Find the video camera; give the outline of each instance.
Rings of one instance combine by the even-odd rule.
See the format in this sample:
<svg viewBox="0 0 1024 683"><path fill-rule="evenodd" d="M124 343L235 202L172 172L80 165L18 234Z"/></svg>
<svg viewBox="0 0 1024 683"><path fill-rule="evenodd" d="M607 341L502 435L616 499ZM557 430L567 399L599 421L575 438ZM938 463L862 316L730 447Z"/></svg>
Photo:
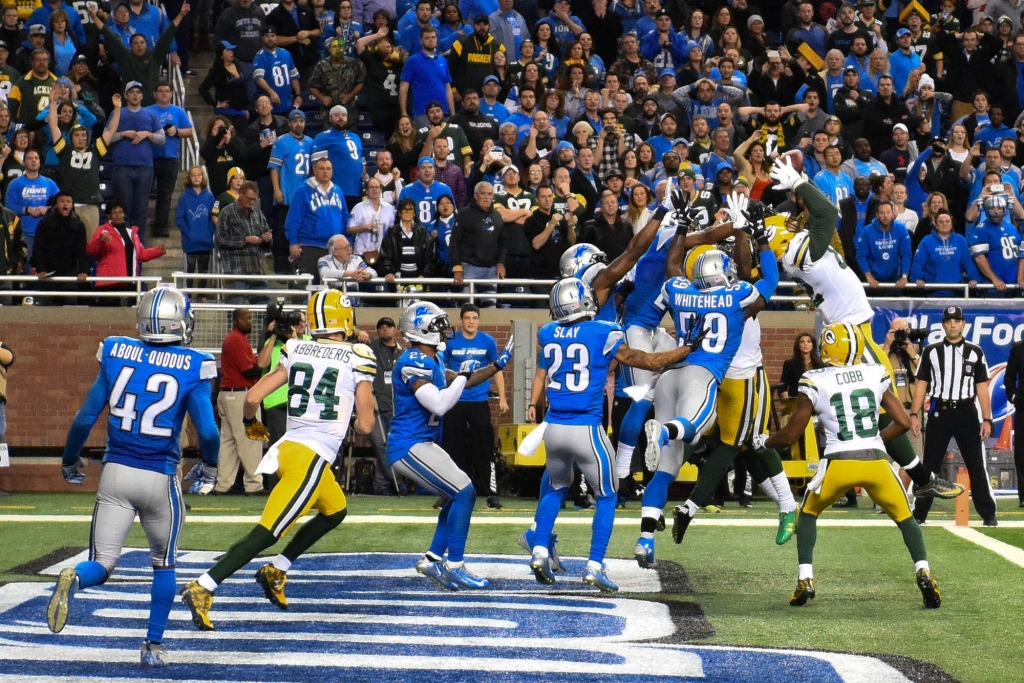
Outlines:
<svg viewBox="0 0 1024 683"><path fill-rule="evenodd" d="M301 322L301 316L299 312L285 310L284 305L285 297L279 297L276 303L271 303L267 305L266 314L266 324L268 328L271 323L275 323L274 329L268 331L268 335L273 334L282 340L286 340L294 336L294 327Z"/></svg>

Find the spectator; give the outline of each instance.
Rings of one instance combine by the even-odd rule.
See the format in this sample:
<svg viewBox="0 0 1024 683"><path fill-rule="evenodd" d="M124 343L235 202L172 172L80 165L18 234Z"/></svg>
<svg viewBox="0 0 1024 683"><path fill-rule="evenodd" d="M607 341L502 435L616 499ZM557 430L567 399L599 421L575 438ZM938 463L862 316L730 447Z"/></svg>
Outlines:
<svg viewBox="0 0 1024 683"><path fill-rule="evenodd" d="M824 156L825 165L813 178L814 184L830 199L838 205L842 201L853 194L854 188L854 181L845 173L841 172L841 153L838 147L830 146L825 149Z"/></svg>
<svg viewBox="0 0 1024 683"><path fill-rule="evenodd" d="M964 236L954 232L953 216L945 209L938 211L933 220L935 227L933 231L923 237L915 253L911 270L910 279L918 285L951 283L960 284L966 282L972 287L976 286L981 276L971 256L967 241ZM924 296L958 296L959 292L944 292L927 291Z"/></svg>
<svg viewBox="0 0 1024 683"><path fill-rule="evenodd" d="M32 263L40 281L39 288L51 291L85 291L90 264L86 246L85 227L74 212L74 201L69 193L58 192L53 206L38 223L32 254ZM46 302L50 305L76 304L75 298L66 299L57 297ZM61 283L45 282L52 277L77 277L77 283Z"/></svg>
<svg viewBox="0 0 1024 683"><path fill-rule="evenodd" d="M317 63L318 55L316 46L322 34L322 30L310 3L300 3L295 0L281 0L267 16L265 24L275 26L277 33L276 42L290 53L295 66L304 79L308 77ZM342 41L344 51L344 37Z"/></svg>
<svg viewBox="0 0 1024 683"><path fill-rule="evenodd" d="M400 19L398 23L398 33L396 37L397 44L410 54L414 54L422 48L422 32L429 28L437 30L441 27L438 19L432 16L433 4L430 0L417 0L413 9Z"/></svg>
<svg viewBox="0 0 1024 683"><path fill-rule="evenodd" d="M798 384L805 371L825 367L818 354L814 337L806 332L798 335L794 343L792 357L784 361L781 377L782 388L779 396L784 400L797 397L798 392Z"/></svg>
<svg viewBox="0 0 1024 683"><path fill-rule="evenodd" d="M377 33L361 37L356 44L357 54L366 71L364 82L367 98L368 114L375 130L387 136L394 132L399 114L399 105L398 92L394 85L399 82L404 63L407 56L405 52L395 47L386 27L382 27ZM372 49L366 49L372 43Z"/></svg>
<svg viewBox="0 0 1024 683"><path fill-rule="evenodd" d="M485 139L498 139L498 122L493 118L483 113L480 109L480 98L477 88L467 88L461 91L462 101L462 108L460 112L451 118L451 123L458 126L464 133L472 150L480 150Z"/></svg>
<svg viewBox="0 0 1024 683"><path fill-rule="evenodd" d="M462 285L465 278L473 280L504 278L506 273L504 263L507 247L503 220L494 207L494 186L484 180L475 186L473 200L468 207L459 213L449 246L456 285ZM478 287L476 291L493 291L493 286Z"/></svg>
<svg viewBox="0 0 1024 683"><path fill-rule="evenodd" d="M888 199L878 202L875 218L857 233L855 246L857 262L869 285L875 288L879 287L879 281L895 282L897 288L901 289L907 285L912 256L909 232L904 225L895 221L895 212L893 203Z"/></svg>
<svg viewBox="0 0 1024 683"><path fill-rule="evenodd" d="M810 1L799 3L797 13L798 23L787 33L786 43L790 50L796 52L800 47L805 42L816 53L819 58L824 59L826 51L826 41L827 35L824 27L814 22L815 6Z"/></svg>
<svg viewBox="0 0 1024 683"><path fill-rule="evenodd" d="M433 156L435 171L435 177L438 182L448 187L452 190L457 208L463 208L469 203L466 189L466 179L463 171L454 164L449 163L449 138L439 137L433 139ZM465 161L471 166L472 160L468 155Z"/></svg>
<svg viewBox="0 0 1024 683"><path fill-rule="evenodd" d="M247 275L263 275L263 248L269 246L272 238L270 227L256 203L259 199L258 186L252 180L242 183L237 201L224 209L219 216L215 238L221 261L221 271L226 274ZM236 280L227 283L230 287L241 290L266 288L266 284L257 280ZM244 297L233 297L232 304L244 301Z"/></svg>
<svg viewBox="0 0 1024 683"><path fill-rule="evenodd" d="M0 40L8 46L8 64L20 73L29 70L27 66L14 54L27 39L27 31L21 27L16 5L7 5L0 13Z"/></svg>
<svg viewBox="0 0 1024 683"><path fill-rule="evenodd" d="M553 189L545 183L537 189L537 208L527 219L524 225L524 231L532 246L531 269L531 277L535 279L556 279L560 278L559 263L562 253L577 241L575 230L575 217L570 214L566 216L553 211L553 207L555 195ZM536 286L532 289L536 293L547 293L547 287Z"/></svg>
<svg viewBox="0 0 1024 683"><path fill-rule="evenodd" d="M393 283L396 278L404 280L424 277L428 276L435 257L435 245L427 229L416 221L417 208L415 202L409 198L399 199L397 211L398 221L393 227L384 233L381 244L378 271L383 274L388 283Z"/></svg>
<svg viewBox="0 0 1024 683"><path fill-rule="evenodd" d="M986 186L986 177L990 174L999 175L999 180L995 182L1009 183L1012 189L1018 187L1020 179L1011 170L1004 170L1002 164L1002 157L998 148L993 147L987 148L983 155L980 149L981 143L976 143L971 147L968 159L961 163L960 170L960 183L968 188L967 203L972 206L985 192ZM980 156L984 156L984 163L976 169L972 166Z"/></svg>
<svg viewBox="0 0 1024 683"><path fill-rule="evenodd" d="M468 173L472 163L473 150L465 133L459 124L445 120L445 115L441 103L435 101L427 104L426 111L426 121L417 132L418 138L422 143L421 156L432 156L435 151L434 142L439 138L446 139L448 147L447 159L452 162L457 170L462 173Z"/></svg>
<svg viewBox="0 0 1024 683"><path fill-rule="evenodd" d="M897 49L889 54L889 64L895 92L901 94L905 92L911 72L922 68L922 57L913 48L913 38L909 29L901 28L896 31L895 38Z"/></svg>
<svg viewBox="0 0 1024 683"><path fill-rule="evenodd" d="M529 279L531 275L532 246L524 231L525 220L533 213L537 205L536 199L532 193L521 189L519 171L515 166L509 165L503 169L501 176L501 184L495 187L495 197L494 208L503 220L506 240L506 255L504 261L507 279ZM529 289L522 285L510 285L502 290L517 293L528 293Z"/></svg>
<svg viewBox="0 0 1024 683"><path fill-rule="evenodd" d="M1016 209L1020 205L1003 193L993 193L990 187L986 187L982 196L969 209L964 218L970 223L977 221L967 229L967 238L971 253L981 275L1001 293L1006 291L1006 285L1023 282L1020 272L1019 233L1011 221L1011 204ZM994 174L987 175L994 180Z"/></svg>
<svg viewBox="0 0 1024 683"><path fill-rule="evenodd" d="M346 56L344 39L335 37L328 45L330 56L316 63L308 82L310 94L320 101L325 112L333 112L339 106L348 110L352 102L363 89L365 77L363 69L357 61ZM354 127L357 122L357 116L350 122L346 115L345 128Z"/></svg>
<svg viewBox="0 0 1024 683"><path fill-rule="evenodd" d="M906 179L908 170L916 155L916 149L911 149L909 145L909 132L906 125L898 122L893 128L891 136L892 146L881 153L878 160L885 165L889 173L897 183L903 183Z"/></svg>
<svg viewBox="0 0 1024 683"><path fill-rule="evenodd" d="M210 118L206 126L206 133L200 149L200 154L206 164L208 173L211 192L216 198L227 189L228 180L227 175L229 170L238 166L244 157L245 151L244 145L239 137L236 137L235 129L228 117L220 116L215 116Z"/></svg>
<svg viewBox="0 0 1024 683"><path fill-rule="evenodd" d="M141 264L165 255L167 248L163 245L147 248L143 246L137 227L125 223L125 210L122 202L116 199L107 204L106 214L109 221L99 227L87 244L86 249L90 258L97 259L96 276L127 277L137 277L141 275ZM138 289L134 283L111 281L97 281L95 285L97 291L108 292L134 292ZM98 301L100 305L119 306L126 300L113 297L100 297Z"/></svg>
<svg viewBox="0 0 1024 683"><path fill-rule="evenodd" d="M42 217L46 215L48 202L59 193L59 188L53 181L40 175L40 159L37 151L29 150L24 153L24 173L10 183L6 192L4 205L19 216L30 263L34 260L36 231Z"/></svg>
<svg viewBox="0 0 1024 683"><path fill-rule="evenodd" d="M988 90L989 75L992 70L991 62L1002 48L1002 42L994 36L971 29L966 30L958 36L943 26L933 32L932 50L943 55L943 72L946 76L944 89L953 96L952 117L955 120L971 114L973 109L973 95L979 89Z"/></svg>
<svg viewBox="0 0 1024 683"><path fill-rule="evenodd" d="M398 119L394 132L388 142L386 150L391 156L395 167L400 171L402 179L405 183L409 183L413 176L412 172L417 166L418 153L421 148L416 142L415 130L413 126L411 117L403 116Z"/></svg>
<svg viewBox="0 0 1024 683"><path fill-rule="evenodd" d="M351 0L341 0L337 5L337 13L328 26L324 26L323 20L318 16L318 20L324 33L316 42L321 45L326 43L326 37L336 35L341 36L345 40L347 56L355 58L356 54L355 47L357 42L363 35L365 30L361 21L353 20L353 6ZM313 3L314 10L318 6ZM324 52L321 46L320 51Z"/></svg>
<svg viewBox="0 0 1024 683"><path fill-rule="evenodd" d="M5 95L9 93L15 81L21 78L21 72L16 69L12 64L10 60L11 52L9 45L0 37L0 89ZM0 36L3 32L3 28L0 24Z"/></svg>
<svg viewBox="0 0 1024 683"><path fill-rule="evenodd" d="M528 38L530 29L528 24L523 15L513 9L513 0L498 0L498 10L489 15L490 30L495 39L503 46L507 55L511 55L513 60L518 59L520 45ZM552 72L560 55L554 55L556 63L544 65L548 72ZM542 45L535 40L538 50L537 58L543 58ZM558 42L551 33L548 38L554 47Z"/></svg>
<svg viewBox="0 0 1024 683"><path fill-rule="evenodd" d="M270 164L273 146L279 136L285 135L289 129L288 123L284 117L273 114L271 100L266 94L260 93L255 100L255 118L245 129L243 135L243 143L245 147L245 177L257 183L261 194L261 209L269 220L273 213L273 185L270 176Z"/></svg>
<svg viewBox="0 0 1024 683"><path fill-rule="evenodd" d="M446 195L454 197L450 188L445 184L435 181L435 167L434 160L430 157L425 156L419 159L417 180L409 185L403 188L399 196L399 201L406 198L413 199L416 210L415 220L422 225L426 226L433 222L436 214L436 201L441 196Z"/></svg>
<svg viewBox="0 0 1024 683"><path fill-rule="evenodd" d="M454 201L446 195L438 198L437 205L437 214L429 232L434 241L436 249L436 260L437 268L434 275L438 277L452 277L453 273L449 249L450 240L457 218Z"/></svg>
<svg viewBox="0 0 1024 683"><path fill-rule="evenodd" d="M248 82L240 64L233 56L236 46L232 43L223 42L218 44L217 55L210 70L199 86L198 91L203 100L212 107L217 115L229 117L236 130L244 130L248 124L248 110L251 99L248 92Z"/></svg>
<svg viewBox="0 0 1024 683"><path fill-rule="evenodd" d="M905 128L910 119L910 114L902 100L895 94L891 77L883 75L877 80L877 95L866 102L863 112L865 137L870 141L872 156L878 157L888 148L893 140L893 130L895 125L903 123Z"/></svg>
<svg viewBox="0 0 1024 683"><path fill-rule="evenodd" d="M338 186L332 182L333 168L331 161L325 157L313 162L313 177L300 187L292 198L285 226L291 257L296 263L299 272L314 275L314 285L319 283L317 264L320 258L327 255L327 241L331 236L343 233L348 224L349 216L345 198Z"/></svg>
<svg viewBox="0 0 1024 683"><path fill-rule="evenodd" d="M260 31L265 22L265 11L251 0L237 0L227 5L216 21L214 40L218 43L228 43L234 45L237 53L235 57L247 88L247 102L252 100L255 94L256 86L253 77L253 60L262 47Z"/></svg>
<svg viewBox="0 0 1024 683"><path fill-rule="evenodd" d="M129 26L133 33L145 35L147 42L147 46L152 49L163 31L168 27L169 23L167 16L166 9L163 5L157 6L143 0L127 0L129 12ZM170 58L173 65L181 64L180 56L178 52L177 41L173 41L170 48Z"/></svg>
<svg viewBox="0 0 1024 683"><path fill-rule="evenodd" d="M34 26L41 26L45 28L51 26L52 17L54 13L62 10L65 14L65 19L68 29L74 34L75 38L80 44L84 44L87 39L86 33L80 15L76 9L62 0L43 0L40 6L31 13L23 25L26 30Z"/></svg>
<svg viewBox="0 0 1024 683"><path fill-rule="evenodd" d="M243 484L246 495L264 495L262 477L255 472L262 457L261 442L249 439L246 435L243 423L243 409L245 393L254 385L270 362L274 345L267 345L262 349L259 359L253 350L248 337L252 330L252 314L248 308L235 308L232 315L232 328L223 341L221 352L221 370L220 387L217 400L217 409L221 423L220 459L214 493L225 494L234 486L240 463L244 471ZM257 199L255 183L250 183L253 196L249 205L251 210ZM245 3L252 0L238 0Z"/></svg>
<svg viewBox="0 0 1024 683"><path fill-rule="evenodd" d="M505 46L490 33L490 18L485 14L479 14L474 17L473 33L456 41L452 47L448 57L449 67L453 77L453 88L461 95L466 88L478 89L482 86L484 78L491 73L491 61L495 52L505 50Z"/></svg>
<svg viewBox="0 0 1024 683"><path fill-rule="evenodd" d="M242 184L246 179L245 173L241 167L234 167L229 169L227 176L228 178L226 190L216 198L212 213L212 218L215 225L217 224L220 211L234 203L240 193Z"/></svg>
<svg viewBox="0 0 1024 683"><path fill-rule="evenodd" d="M479 104L480 110L483 114L492 118L496 125L504 124L508 120L511 115L508 109L505 105L498 101L498 96L500 92L500 83L498 77L493 74L485 77L483 84L481 87L482 99Z"/></svg>
<svg viewBox="0 0 1024 683"><path fill-rule="evenodd" d="M253 62L253 79L258 89L270 99L273 113L280 115L301 107L302 103L299 72L289 50L279 50L277 46L277 32L275 26L269 24L261 29L262 48L255 56Z"/></svg>
<svg viewBox="0 0 1024 683"><path fill-rule="evenodd" d="M84 43L78 41L68 30L69 14L62 9L58 9L49 16L49 32L44 42L44 48L49 52L54 73L59 77L63 76L69 71L72 58Z"/></svg>
<svg viewBox="0 0 1024 683"><path fill-rule="evenodd" d="M129 223L136 226L145 234L148 217L148 203L154 175L154 148L165 143L166 135L153 111L142 107L144 96L142 83L130 80L125 87L125 97L128 106L121 110L119 125L113 139L114 145L112 150L114 165L113 185L115 196L124 201L129 213Z"/></svg>
<svg viewBox="0 0 1024 683"><path fill-rule="evenodd" d="M378 151L375 161L377 170L373 176L382 186L381 200L393 206L397 203L399 195L404 186L400 171L394 167L391 154L387 149Z"/></svg>
<svg viewBox="0 0 1024 683"><path fill-rule="evenodd" d="M765 59L760 64L757 59L752 63L747 86L760 102L792 103L796 101L796 94L806 78L805 72L796 59L791 58L786 46L777 51L769 50L758 60ZM790 73L786 73L786 65Z"/></svg>
<svg viewBox="0 0 1024 683"><path fill-rule="evenodd" d="M289 262L289 246L284 228L291 200L297 190L305 183L309 173L309 161L313 140L305 135L306 114L297 108L288 115L288 134L277 138L272 147L268 166L273 195L273 206L269 220L273 235L274 273L286 274L295 270Z"/></svg>
<svg viewBox="0 0 1024 683"><path fill-rule="evenodd" d="M166 81L162 81L157 84L155 93L156 103L147 108L156 115L158 124L165 133L165 144L153 148L155 178L157 198L152 233L154 237L168 237L168 222L174 185L178 176L180 164L180 142L182 138L190 138L193 133L193 126L185 110L173 104L171 84Z"/></svg>
<svg viewBox="0 0 1024 683"><path fill-rule="evenodd" d="M592 244L605 253L610 261L623 254L633 235L633 228L624 215L620 212L617 198L610 192L606 190L601 194L598 204L598 209L593 220L587 222L578 237L578 241Z"/></svg>
<svg viewBox="0 0 1024 683"><path fill-rule="evenodd" d="M853 179L863 176L869 178L876 175L888 176L888 169L879 161L873 157L870 142L865 138L859 138L854 141L853 148L853 157L843 162L839 169Z"/></svg>
<svg viewBox="0 0 1024 683"><path fill-rule="evenodd" d="M327 240L327 254L321 257L317 263L317 274L321 281L328 279L341 280L350 280L360 283L366 282L372 278L377 277L377 272L364 261L362 257L354 254L352 245L345 236L340 234L333 236Z"/></svg>
<svg viewBox="0 0 1024 683"><path fill-rule="evenodd" d="M29 254L23 235L20 221L15 213L6 207L0 207L0 275L21 275L24 271L24 266ZM0 297L0 305L9 305L9 298ZM8 288L0 285L0 289Z"/></svg>
<svg viewBox="0 0 1024 683"><path fill-rule="evenodd" d="M377 404L374 430L369 434L377 459L377 465L375 469L374 490L375 495L405 494L405 484L397 481L387 464L387 460L385 456L386 438L389 433L394 410L394 404L392 390L392 375L393 369L404 349L396 338L396 325L391 317L381 317L376 324L377 337L370 340L369 345L374 354L376 375L373 389Z"/></svg>
<svg viewBox="0 0 1024 683"><path fill-rule="evenodd" d="M54 106L53 120L57 123L58 136L63 138L68 142L71 128L76 125L80 125L91 132L97 120L90 110L81 103L75 104L71 99L70 82L65 78L60 78L50 90L50 104ZM43 162L42 173L60 183L60 161L52 149L53 140L48 123L50 116L50 109L48 105L28 127L34 136L33 146L42 148L46 153L42 156Z"/></svg>
<svg viewBox="0 0 1024 683"><path fill-rule="evenodd" d="M871 193L869 179L865 176L858 176L853 182L853 193L838 203L840 214L840 224L837 232L840 238L844 257L847 263L862 281L864 277L857 262L856 236L861 232L865 225L874 219L878 203Z"/></svg>
<svg viewBox="0 0 1024 683"><path fill-rule="evenodd" d="M14 83L7 97L7 104L15 124L26 125L34 122L39 112L47 108L50 88L56 83L56 77L49 70L49 53L38 47L30 52L31 68L27 73Z"/></svg>
<svg viewBox="0 0 1024 683"><path fill-rule="evenodd" d="M422 48L419 52L410 56L403 68L399 90L399 106L402 114L417 116L425 114L428 103L435 101L441 102L444 114L454 113L454 102L451 84L452 80L447 61L437 55L437 30L429 27L423 29L421 34Z"/></svg>
<svg viewBox="0 0 1024 683"><path fill-rule="evenodd" d="M892 200L895 206L895 220L904 224L911 235L913 241L913 236L916 231L919 220L918 214L907 206L908 197L907 188L904 184L898 183L894 185L892 193Z"/></svg>
<svg viewBox="0 0 1024 683"><path fill-rule="evenodd" d="M337 185L344 198L348 211L360 201L362 194L362 178L365 173L365 163L362 152L362 145L359 135L345 130L348 126L348 110L340 105L335 105L330 111L330 129L319 134L314 139L311 151L311 160L327 159L331 161Z"/></svg>
<svg viewBox="0 0 1024 683"><path fill-rule="evenodd" d="M915 250L922 239L934 230L934 220L938 213L943 210L950 212L949 204L945 196L941 193L936 192L929 195L923 205L921 217L917 228L912 236L912 244ZM954 219L952 228L959 234L964 234L963 224Z"/></svg>
<svg viewBox="0 0 1024 683"><path fill-rule="evenodd" d="M59 159L63 187L73 196L76 211L86 230L87 239L91 239L99 223L99 206L103 200L100 187L99 160L105 156L119 126L121 111L121 97L115 93L113 97L114 109L102 135L93 143L92 148L88 147L89 131L77 125L71 129L70 143L61 135L57 123L56 108L51 100L49 123L51 139L55 141L53 148Z"/></svg>
<svg viewBox="0 0 1024 683"><path fill-rule="evenodd" d="M376 178L369 178L366 187L366 199L356 205L352 212L346 232L354 241L354 252L372 266L378 260L381 241L385 232L391 228L395 220L395 211L393 206L382 199L382 182Z"/></svg>
<svg viewBox="0 0 1024 683"><path fill-rule="evenodd" d="M208 188L208 181L202 166L193 166L189 171L177 206L175 222L181 233L182 250L185 256L185 273L210 273L210 259L214 245L214 235L216 227L212 219L212 211L215 200ZM200 287L206 287L206 281L202 279ZM189 286L196 286L194 281L190 281ZM206 297L200 296L201 302Z"/></svg>

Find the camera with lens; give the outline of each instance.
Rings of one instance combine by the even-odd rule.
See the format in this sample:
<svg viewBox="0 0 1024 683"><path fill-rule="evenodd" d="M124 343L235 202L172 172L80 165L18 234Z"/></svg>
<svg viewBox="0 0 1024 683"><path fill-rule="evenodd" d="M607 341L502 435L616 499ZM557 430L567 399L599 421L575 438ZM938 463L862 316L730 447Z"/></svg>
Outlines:
<svg viewBox="0 0 1024 683"><path fill-rule="evenodd" d="M266 312L266 321L268 329L271 323L275 324L274 328L268 331L268 335L272 334L282 340L286 340L294 336L294 327L301 322L301 317L298 312L285 310L284 305L284 298L282 297L275 303L268 304Z"/></svg>
<svg viewBox="0 0 1024 683"><path fill-rule="evenodd" d="M896 329L893 334L894 345L900 348L905 348L911 343L919 345L926 340L929 334L929 330L919 329L912 329L908 330L900 329Z"/></svg>

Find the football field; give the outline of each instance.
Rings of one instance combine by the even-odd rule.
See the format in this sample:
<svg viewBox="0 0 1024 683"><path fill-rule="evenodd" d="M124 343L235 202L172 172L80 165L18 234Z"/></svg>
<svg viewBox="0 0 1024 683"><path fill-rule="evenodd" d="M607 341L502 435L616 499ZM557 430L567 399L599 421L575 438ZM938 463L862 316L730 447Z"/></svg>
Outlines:
<svg viewBox="0 0 1024 683"><path fill-rule="evenodd" d="M622 590L610 598L581 583L592 512L564 510L556 528L567 571L552 588L535 583L517 539L531 517L535 500L510 498L499 512L478 505L468 543L469 567L492 581L491 590L469 594L443 592L411 568L433 533L433 497L350 497L349 518L289 571L289 611L270 606L253 580L256 560L219 589L211 615L217 632L196 632L179 602L174 607L165 641L172 665L148 676L138 669L138 652L148 613L148 555L141 527L133 531L115 579L76 597L67 629L57 636L48 632L43 613L58 570L80 560L88 542L92 494L20 494L0 498L0 681L322 681L330 677L348 681L635 681L795 682L966 681L982 683L1024 681L1024 647L1019 636L1024 597L1024 512L1013 499L1000 501L1000 528L951 529L953 503L937 502L923 532L943 600L942 609L925 611L913 578L913 566L895 526L863 500L858 510L832 510L821 516L815 560L817 598L800 609L787 605L796 579L796 540L781 548L774 544L775 508L760 499L747 511L731 503L719 514L702 514L678 546L667 532L657 535L658 570L640 570L630 557L638 530L639 504L619 512L609 551L608 572ZM178 565L178 586L198 575L253 524L265 498L186 496L193 508L183 533Z"/></svg>

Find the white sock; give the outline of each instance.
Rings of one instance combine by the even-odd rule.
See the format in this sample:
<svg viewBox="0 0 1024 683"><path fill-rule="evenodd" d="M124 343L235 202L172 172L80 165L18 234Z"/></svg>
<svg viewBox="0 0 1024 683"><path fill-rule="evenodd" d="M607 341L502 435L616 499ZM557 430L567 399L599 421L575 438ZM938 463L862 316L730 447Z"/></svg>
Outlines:
<svg viewBox="0 0 1024 683"><path fill-rule="evenodd" d="M218 586L217 582L207 573L205 573L199 577L198 582L200 586L211 592L215 592Z"/></svg>
<svg viewBox="0 0 1024 683"><path fill-rule="evenodd" d="M640 534L640 538L654 539L654 533L652 532L641 532Z"/></svg>
<svg viewBox="0 0 1024 683"><path fill-rule="evenodd" d="M791 512L796 509L796 503L786 474L783 472L771 477L770 480L777 494L780 512L786 513Z"/></svg>
<svg viewBox="0 0 1024 683"><path fill-rule="evenodd" d="M920 569L930 570L930 566L928 560L923 560L915 563L915 572L922 570Z"/></svg>
<svg viewBox="0 0 1024 683"><path fill-rule="evenodd" d="M429 561L434 562L439 562L443 560L443 558L436 555L429 551L424 555Z"/></svg>
<svg viewBox="0 0 1024 683"><path fill-rule="evenodd" d="M691 499L687 499L683 505L687 510L688 513L691 518L695 517L699 510L699 506L694 502Z"/></svg>
<svg viewBox="0 0 1024 683"><path fill-rule="evenodd" d="M532 551L533 555L543 558L548 558L549 554L547 548L543 546L534 546Z"/></svg>
<svg viewBox="0 0 1024 683"><path fill-rule="evenodd" d="M588 559L587 568L588 571L602 571L603 569L602 563Z"/></svg>
<svg viewBox="0 0 1024 683"><path fill-rule="evenodd" d="M661 508L649 506L643 506L641 510L641 514L642 518L647 518L652 519L656 521L662 516L663 512Z"/></svg>
<svg viewBox="0 0 1024 683"><path fill-rule="evenodd" d="M464 561L452 562L454 561L448 561L446 564L448 569L456 569L460 568L464 565Z"/></svg>
<svg viewBox="0 0 1024 683"><path fill-rule="evenodd" d="M617 478L622 479L629 475L634 449L636 447L626 445L620 442L616 450L615 463Z"/></svg>
<svg viewBox="0 0 1024 683"><path fill-rule="evenodd" d="M778 495L770 479L767 479L761 482L758 482L758 485L763 492L774 502L778 505L779 501Z"/></svg>
<svg viewBox="0 0 1024 683"><path fill-rule="evenodd" d="M281 554L280 554L273 558L271 563L274 567L280 571L285 572L289 570L292 563L288 558Z"/></svg>
<svg viewBox="0 0 1024 683"><path fill-rule="evenodd" d="M798 580L810 579L814 579L813 570L813 566L810 564L798 564Z"/></svg>

